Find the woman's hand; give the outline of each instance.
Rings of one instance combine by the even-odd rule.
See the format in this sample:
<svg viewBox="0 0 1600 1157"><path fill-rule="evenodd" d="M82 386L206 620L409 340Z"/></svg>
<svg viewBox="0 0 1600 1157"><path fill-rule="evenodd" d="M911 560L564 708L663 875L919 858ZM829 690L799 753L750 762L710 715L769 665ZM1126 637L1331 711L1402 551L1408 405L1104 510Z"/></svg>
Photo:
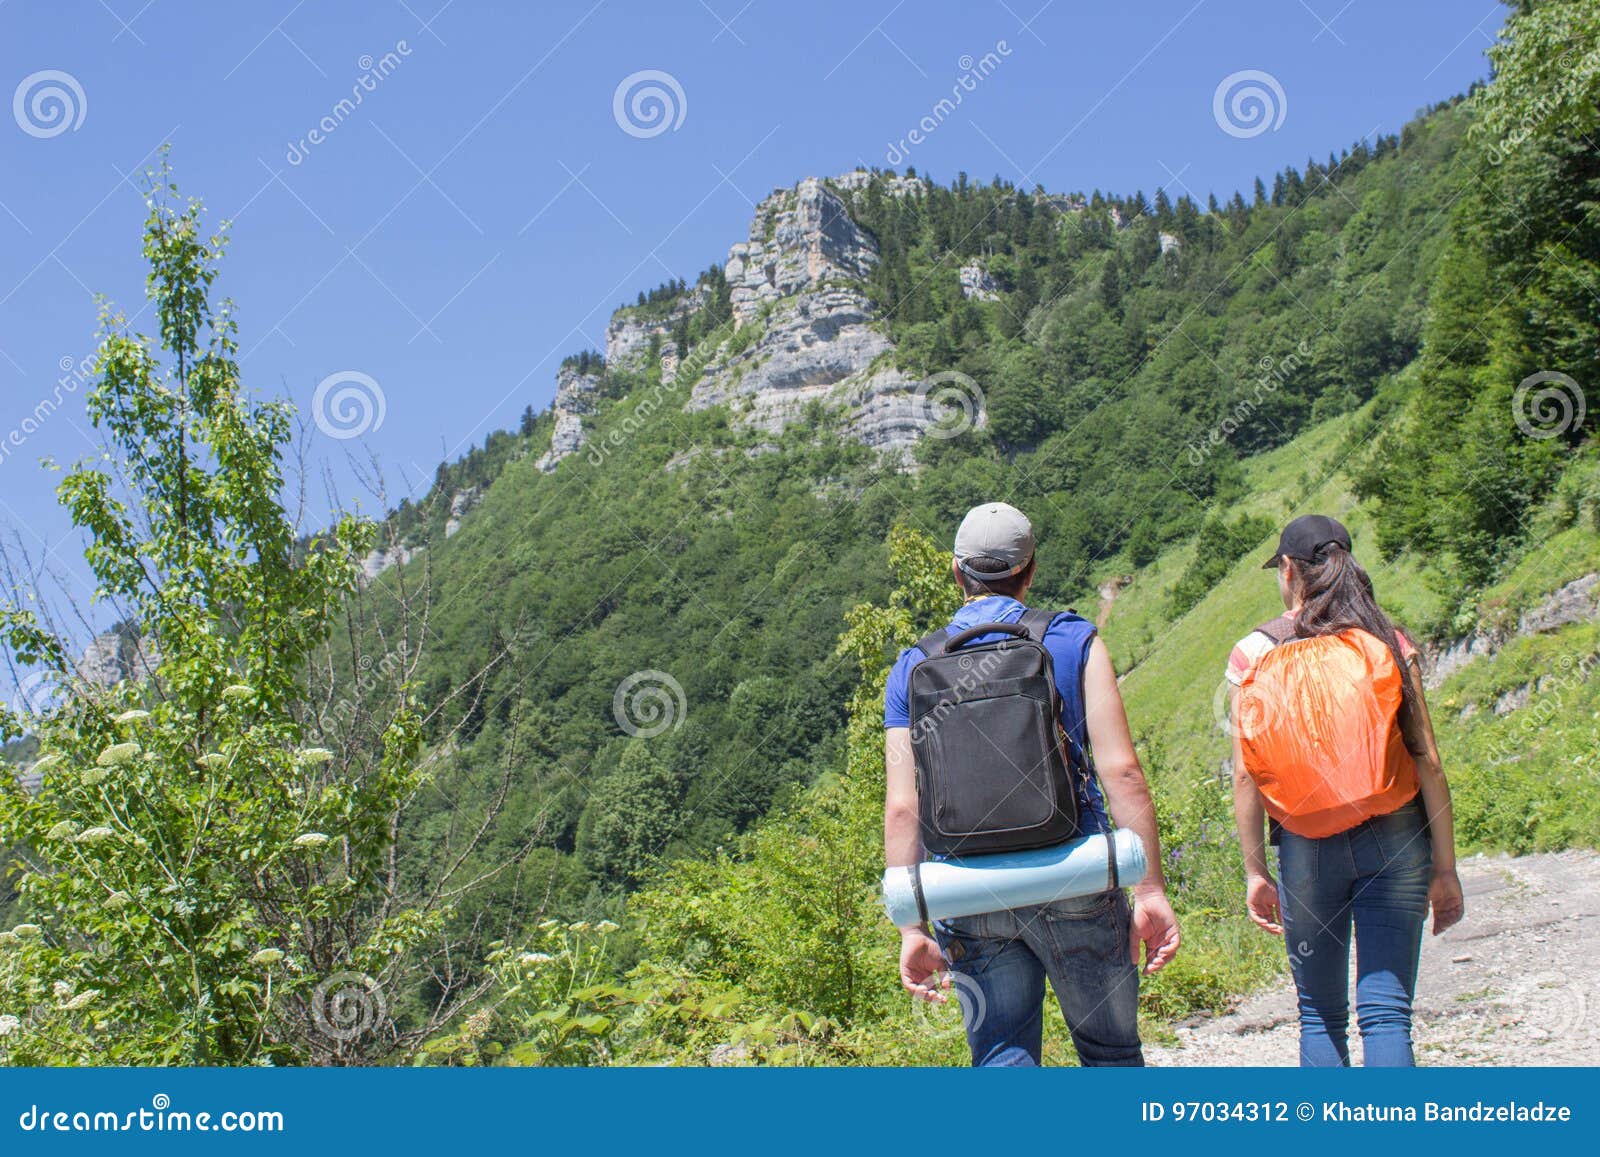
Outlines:
<svg viewBox="0 0 1600 1157"><path fill-rule="evenodd" d="M1253 921L1264 930L1274 935L1282 935L1281 918L1278 887L1270 876L1252 875L1247 878L1247 890L1246 899L1248 912Z"/></svg>
<svg viewBox="0 0 1600 1157"><path fill-rule="evenodd" d="M1442 870L1435 870L1430 881L1429 900L1433 913L1433 935L1437 936L1461 920L1465 912L1464 896L1458 874L1454 868Z"/></svg>
<svg viewBox="0 0 1600 1157"><path fill-rule="evenodd" d="M948 1000L943 990L949 987L950 981L942 954L936 941L920 929L902 929L900 960L900 976L903 986L918 999L942 1004Z"/></svg>

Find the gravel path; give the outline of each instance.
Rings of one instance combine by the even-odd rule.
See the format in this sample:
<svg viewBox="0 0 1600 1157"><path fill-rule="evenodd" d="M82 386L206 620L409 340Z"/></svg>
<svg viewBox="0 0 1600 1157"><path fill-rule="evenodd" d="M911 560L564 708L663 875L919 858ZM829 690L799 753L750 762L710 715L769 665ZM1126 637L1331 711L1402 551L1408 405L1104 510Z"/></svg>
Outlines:
<svg viewBox="0 0 1600 1157"><path fill-rule="evenodd" d="M1414 1016L1414 1038L1420 1065L1600 1065L1600 855L1587 850L1517 857L1470 857L1459 863L1467 904L1466 920L1440 937L1425 936ZM1232 1012L1179 1027L1177 1045L1146 1048L1149 1064L1164 1066L1295 1065L1298 1061L1298 1028L1291 985L1285 982L1244 999ZM1359 1063L1360 1044L1351 1012L1352 1063Z"/></svg>

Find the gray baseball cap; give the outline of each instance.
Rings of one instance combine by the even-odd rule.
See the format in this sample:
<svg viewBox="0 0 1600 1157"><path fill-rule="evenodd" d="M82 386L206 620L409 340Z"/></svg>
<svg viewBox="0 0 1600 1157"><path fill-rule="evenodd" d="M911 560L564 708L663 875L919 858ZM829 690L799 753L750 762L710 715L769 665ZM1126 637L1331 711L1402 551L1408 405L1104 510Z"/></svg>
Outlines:
<svg viewBox="0 0 1600 1157"><path fill-rule="evenodd" d="M996 502L976 506L967 513L957 531L954 547L954 556L962 571L977 581L1003 579L1022 572L1034 556L1035 540L1030 522L1022 512L1009 504ZM991 558L1005 562L1006 569L987 572L969 567L965 560L978 557Z"/></svg>

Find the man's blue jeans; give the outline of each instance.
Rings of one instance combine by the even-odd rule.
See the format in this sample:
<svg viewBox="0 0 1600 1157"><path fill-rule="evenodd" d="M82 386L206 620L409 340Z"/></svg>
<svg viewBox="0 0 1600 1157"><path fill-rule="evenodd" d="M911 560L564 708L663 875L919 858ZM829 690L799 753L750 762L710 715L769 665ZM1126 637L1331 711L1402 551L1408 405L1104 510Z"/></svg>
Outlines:
<svg viewBox="0 0 1600 1157"><path fill-rule="evenodd" d="M1353 924L1357 958L1357 1015L1367 1066L1412 1066L1411 1014L1431 871L1431 847L1420 804L1416 799L1393 813L1374 818L1349 831L1321 839L1307 839L1284 830L1279 850L1279 893L1284 933L1298 994L1301 1066L1348 1066L1349 954Z"/></svg>
<svg viewBox="0 0 1600 1157"><path fill-rule="evenodd" d="M1081 1063L1086 1066L1138 1066L1144 1064L1137 1025L1139 975L1130 958L1130 906L1124 893L1119 890L1049 904L939 922L934 930L952 974L952 989L959 998L974 1066L1028 1066L1040 1064L1044 986L1047 976L1062 1009Z"/></svg>

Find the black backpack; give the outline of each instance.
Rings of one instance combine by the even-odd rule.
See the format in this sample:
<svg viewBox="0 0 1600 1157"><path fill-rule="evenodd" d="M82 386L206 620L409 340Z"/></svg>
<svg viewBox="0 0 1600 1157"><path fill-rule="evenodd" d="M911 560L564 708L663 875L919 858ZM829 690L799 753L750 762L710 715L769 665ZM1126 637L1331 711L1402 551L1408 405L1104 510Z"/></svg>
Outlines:
<svg viewBox="0 0 1600 1157"><path fill-rule="evenodd" d="M952 635L937 630L916 644L926 657L911 669L908 684L911 736L917 780L922 841L925 851L933 855L961 856L1039 848L1063 843L1079 834L1078 804L1060 725L1061 702L1056 687L1051 656L1042 641L1056 612L1028 609L1017 623L984 622ZM1005 639L970 646L971 639L1002 632Z"/></svg>

